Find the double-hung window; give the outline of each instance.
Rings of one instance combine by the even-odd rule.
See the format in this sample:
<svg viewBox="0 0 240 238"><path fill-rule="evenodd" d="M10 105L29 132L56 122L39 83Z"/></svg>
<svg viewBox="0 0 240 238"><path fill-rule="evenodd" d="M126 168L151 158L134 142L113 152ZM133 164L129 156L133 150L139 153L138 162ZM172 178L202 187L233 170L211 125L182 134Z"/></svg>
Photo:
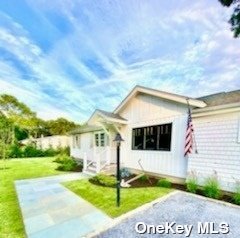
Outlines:
<svg viewBox="0 0 240 238"><path fill-rule="evenodd" d="M95 146L100 147L104 147L106 143L106 137L104 132L99 132L101 133L95 133Z"/></svg>
<svg viewBox="0 0 240 238"><path fill-rule="evenodd" d="M135 150L151 150L166 151L170 151L171 149L171 145L172 127L172 123L167 123L169 124L164 124L145 127L138 128L134 128L132 131L132 149Z"/></svg>

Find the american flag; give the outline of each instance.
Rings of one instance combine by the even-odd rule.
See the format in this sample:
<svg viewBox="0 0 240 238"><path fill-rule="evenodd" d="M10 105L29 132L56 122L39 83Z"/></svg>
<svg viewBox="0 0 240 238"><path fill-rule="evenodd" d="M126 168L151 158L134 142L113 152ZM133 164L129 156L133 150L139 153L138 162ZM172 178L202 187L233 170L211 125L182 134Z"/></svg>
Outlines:
<svg viewBox="0 0 240 238"><path fill-rule="evenodd" d="M188 117L187 126L185 142L184 156L186 156L191 153L192 153L193 147L193 133L194 131L192 121L191 112L189 107L188 113Z"/></svg>

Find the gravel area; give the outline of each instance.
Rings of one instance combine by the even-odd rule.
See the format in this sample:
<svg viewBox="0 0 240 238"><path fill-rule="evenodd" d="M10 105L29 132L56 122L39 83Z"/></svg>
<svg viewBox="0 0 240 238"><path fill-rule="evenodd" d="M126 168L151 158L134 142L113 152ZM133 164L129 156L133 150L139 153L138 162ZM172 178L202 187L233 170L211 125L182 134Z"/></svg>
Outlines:
<svg viewBox="0 0 240 238"><path fill-rule="evenodd" d="M173 195L161 202L155 204L150 208L135 215L125 220L113 227L97 236L102 238L107 237L121 238L125 237L129 238L134 237L165 237L169 238L186 237L196 238L201 237L207 238L211 237L218 238L226 238L224 237L236 238L240 238L240 207L228 206L212 201L206 199L181 192L180 192ZM199 228L207 222L209 222L206 227L205 234L199 234ZM172 229L163 230L165 226L161 227L160 225L165 225L167 221ZM144 223L138 225L138 230L145 233L141 234L136 232L136 224L140 222ZM221 228L221 223L226 223L230 226L228 229L225 224L223 224ZM147 229L152 233L147 234ZM178 225L189 225L184 227ZM213 232L219 232L219 234L214 234ZM172 222L177 223L171 226ZM214 222L214 229L211 229L213 225ZM154 225L151 227L146 225ZM224 234L229 230L228 234ZM164 233L168 231L168 234ZM207 232L207 227L209 228Z"/></svg>

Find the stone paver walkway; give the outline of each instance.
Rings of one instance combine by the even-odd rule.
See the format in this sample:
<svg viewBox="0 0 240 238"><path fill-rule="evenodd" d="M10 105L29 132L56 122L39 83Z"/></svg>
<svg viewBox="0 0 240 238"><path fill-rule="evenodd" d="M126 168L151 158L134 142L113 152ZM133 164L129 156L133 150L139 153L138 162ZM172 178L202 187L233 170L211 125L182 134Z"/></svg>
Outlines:
<svg viewBox="0 0 240 238"><path fill-rule="evenodd" d="M75 238L83 237L87 234L99 228L107 223L112 219L86 201L64 187L60 183L62 182L86 178L85 174L79 173L70 174L34 179L16 181L15 184L22 213L26 232L28 238L64 238L68 237Z"/></svg>

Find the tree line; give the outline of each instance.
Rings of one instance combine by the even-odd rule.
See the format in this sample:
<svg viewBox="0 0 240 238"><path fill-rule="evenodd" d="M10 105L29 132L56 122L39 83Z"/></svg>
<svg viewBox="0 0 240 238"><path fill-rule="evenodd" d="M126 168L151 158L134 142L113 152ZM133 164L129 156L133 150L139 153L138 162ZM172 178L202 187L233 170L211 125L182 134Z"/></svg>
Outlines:
<svg viewBox="0 0 240 238"><path fill-rule="evenodd" d="M11 134L12 140L16 139L17 141L30 137L37 138L41 136L61 135L65 135L71 130L75 128L80 125L75 123L64 118L58 118L54 120L44 120L38 117L36 113L31 110L27 105L21 102L15 97L11 95L5 94L0 94L0 112L1 124L0 126L2 131L6 126L11 130Z"/></svg>

